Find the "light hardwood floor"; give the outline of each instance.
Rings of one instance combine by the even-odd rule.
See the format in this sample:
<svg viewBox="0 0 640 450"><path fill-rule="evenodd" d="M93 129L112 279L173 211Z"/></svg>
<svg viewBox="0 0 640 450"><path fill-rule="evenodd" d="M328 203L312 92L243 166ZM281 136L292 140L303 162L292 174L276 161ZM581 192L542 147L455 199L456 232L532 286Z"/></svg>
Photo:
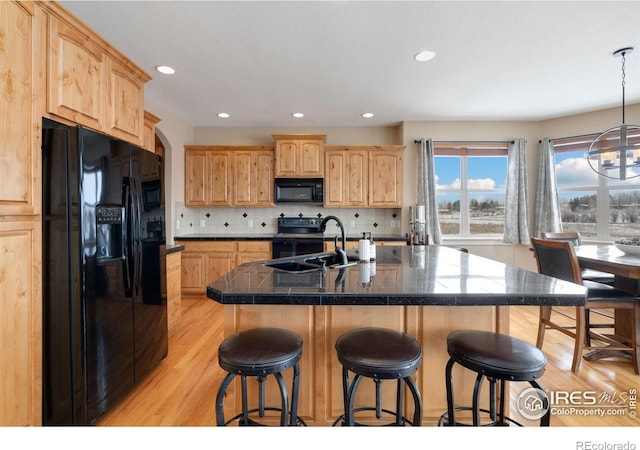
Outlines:
<svg viewBox="0 0 640 450"><path fill-rule="evenodd" d="M224 375L217 362L217 348L223 337L223 312L220 304L205 298L182 300L182 316L178 325L169 335L169 355L154 372L147 377L131 394L99 420L97 426L213 426L215 422L214 403L216 390ZM573 374L570 370L572 351L572 340L556 332L547 332L543 349L548 358L548 363L545 373L540 381L546 390L557 392L594 392L598 395L609 394L616 401L620 400L620 395L640 387L640 376L634 374L631 364L628 360L583 361L579 374ZM556 427L617 426L640 426L640 419L630 417L628 410L623 416L586 416L575 413L552 415L551 425ZM511 334L534 344L537 327L538 307L511 307ZM511 383L511 396L514 400L519 393L529 385L525 383ZM526 423L511 407L511 417Z"/></svg>

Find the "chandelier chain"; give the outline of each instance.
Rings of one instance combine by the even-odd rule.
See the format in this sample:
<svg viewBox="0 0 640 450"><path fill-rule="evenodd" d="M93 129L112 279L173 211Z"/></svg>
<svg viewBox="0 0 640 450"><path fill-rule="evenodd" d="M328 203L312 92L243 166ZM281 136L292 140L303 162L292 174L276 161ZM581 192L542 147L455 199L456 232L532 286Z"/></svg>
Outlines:
<svg viewBox="0 0 640 450"><path fill-rule="evenodd" d="M625 80L626 72L625 74L626 64L626 58L625 56L626 52L622 52L621 56L622 62L622 68L621 72L622 76L621 84L622 88L622 124L625 124Z"/></svg>

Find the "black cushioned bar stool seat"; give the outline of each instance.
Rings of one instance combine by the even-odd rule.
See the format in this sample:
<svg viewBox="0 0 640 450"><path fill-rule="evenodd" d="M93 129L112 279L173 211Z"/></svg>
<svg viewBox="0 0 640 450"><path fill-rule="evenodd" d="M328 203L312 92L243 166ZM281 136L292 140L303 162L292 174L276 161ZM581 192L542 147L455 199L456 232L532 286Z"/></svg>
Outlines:
<svg viewBox="0 0 640 450"><path fill-rule="evenodd" d="M299 372L299 363L302 353L303 340L299 335L287 330L276 328L257 328L239 332L225 339L218 348L219 365L229 373L225 378L219 388L216 398L216 420L218 426L225 426L236 420L242 425L261 425L249 416L257 412L260 417L264 417L264 410L273 410L281 412L280 426L293 426L303 422L297 417ZM236 376L241 376L242 406L242 412L225 422L223 404L224 396L229 385ZM281 396L281 405L277 407L264 407L264 381L268 375L272 375L276 378ZM247 394L247 377L256 377L259 384L259 393L258 408L249 409ZM282 372L293 366L291 402L290 408L287 389Z"/></svg>
<svg viewBox="0 0 640 450"><path fill-rule="evenodd" d="M480 412L488 413L491 421L488 425L508 425L508 422L521 425L505 415L505 381L525 381L538 390L534 392L543 404L546 399L546 407L541 409L540 425L549 426L550 412L546 395L537 380L545 371L547 359L543 352L531 344L510 336L493 332L476 330L461 330L450 333L447 338L447 348L450 358L446 367L447 412L440 418L439 425L468 425L456 421L454 412L462 410L472 410L473 426L480 426ZM454 396L452 382L452 367L456 363L478 374L475 382L472 407L454 407ZM488 378L490 385L490 410L479 409L479 397L481 385L484 377ZM495 406L496 384L500 381L500 400L499 413L496 413Z"/></svg>
<svg viewBox="0 0 640 450"><path fill-rule="evenodd" d="M411 376L417 371L422 359L422 349L417 340L403 333L391 329L369 327L356 329L345 333L338 338L335 345L338 359L343 368L343 385L344 413L333 424L341 423L346 426L361 425L355 421L355 412L375 409L377 419L381 419L383 412L394 416L394 422L387 425L421 425L422 413L422 400L416 385ZM357 389L363 377L374 379L376 387L376 407L364 407L353 409ZM381 382L386 379L397 379L396 410L383 409L381 403ZM413 419L409 420L403 416L403 382L407 385L413 397L414 405ZM355 374L351 382L349 372Z"/></svg>

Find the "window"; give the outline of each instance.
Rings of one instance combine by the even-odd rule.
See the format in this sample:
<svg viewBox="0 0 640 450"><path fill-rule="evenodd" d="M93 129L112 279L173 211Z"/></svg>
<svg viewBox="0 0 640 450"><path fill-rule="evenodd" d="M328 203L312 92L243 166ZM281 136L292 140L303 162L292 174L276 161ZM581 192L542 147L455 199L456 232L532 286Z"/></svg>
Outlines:
<svg viewBox="0 0 640 450"><path fill-rule="evenodd" d="M434 163L436 178L440 226L443 236L493 236L502 235L504 230L504 211L506 187L507 161L507 143L442 143L434 142Z"/></svg>
<svg viewBox="0 0 640 450"><path fill-rule="evenodd" d="M592 170L586 158L586 154L592 141L597 135L553 140L555 155L555 165L560 213L564 231L578 231L583 236L601 240L613 240L621 237L636 236L640 233L640 201L639 178L634 178L623 181L602 177ZM640 169L628 169L627 177L637 174ZM610 175L615 176L615 168Z"/></svg>

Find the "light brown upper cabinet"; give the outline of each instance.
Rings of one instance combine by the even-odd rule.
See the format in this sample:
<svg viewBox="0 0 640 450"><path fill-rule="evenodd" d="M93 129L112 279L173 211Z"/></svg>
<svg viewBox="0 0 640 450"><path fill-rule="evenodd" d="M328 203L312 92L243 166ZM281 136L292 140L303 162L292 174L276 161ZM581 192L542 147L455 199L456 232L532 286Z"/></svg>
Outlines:
<svg viewBox="0 0 640 450"><path fill-rule="evenodd" d="M143 145L144 111L144 85L150 77L85 26L79 23L70 24L52 13L49 17L47 109L49 113L96 130L138 145Z"/></svg>
<svg viewBox="0 0 640 450"><path fill-rule="evenodd" d="M232 187L231 183L232 173L232 155L227 150L205 150L195 149L185 146L185 206L231 206L231 197Z"/></svg>
<svg viewBox="0 0 640 450"><path fill-rule="evenodd" d="M235 206L274 206L273 148L269 147L265 149L249 147L247 148L241 148L233 151L233 197L232 201Z"/></svg>
<svg viewBox="0 0 640 450"><path fill-rule="evenodd" d="M185 206L273 206L273 146L185 146Z"/></svg>
<svg viewBox="0 0 640 450"><path fill-rule="evenodd" d="M402 208L402 175L403 167L402 158L404 146L396 145L384 145L382 146L327 146L325 150L325 163L326 167L325 186L325 206L334 207L348 207L359 206L385 208Z"/></svg>
<svg viewBox="0 0 640 450"><path fill-rule="evenodd" d="M295 134L293 135L271 135L275 141L275 177L306 178L320 178L324 176L324 148L326 140L326 135Z"/></svg>
<svg viewBox="0 0 640 450"><path fill-rule="evenodd" d="M329 207L352 206L367 206L368 202L368 171L369 151L365 150L350 150L346 148L341 149L331 148L325 149L325 165L326 169L325 186L324 205Z"/></svg>
<svg viewBox="0 0 640 450"><path fill-rule="evenodd" d="M156 149L156 144L155 127L157 123L161 120L160 118L147 111L144 111L144 127L143 134L144 138L143 140L144 144L143 147L147 150L154 153L158 153ZM164 156L163 154L160 156Z"/></svg>
<svg viewBox="0 0 640 450"><path fill-rule="evenodd" d="M35 103L43 98L41 91L44 87L44 76L34 65L43 59L44 54L38 37L44 37L39 28L44 22L44 14L32 3L0 2L0 91L2 95L0 102L0 189L0 215L31 215L40 213L40 189L37 183L40 178L41 114Z"/></svg>

